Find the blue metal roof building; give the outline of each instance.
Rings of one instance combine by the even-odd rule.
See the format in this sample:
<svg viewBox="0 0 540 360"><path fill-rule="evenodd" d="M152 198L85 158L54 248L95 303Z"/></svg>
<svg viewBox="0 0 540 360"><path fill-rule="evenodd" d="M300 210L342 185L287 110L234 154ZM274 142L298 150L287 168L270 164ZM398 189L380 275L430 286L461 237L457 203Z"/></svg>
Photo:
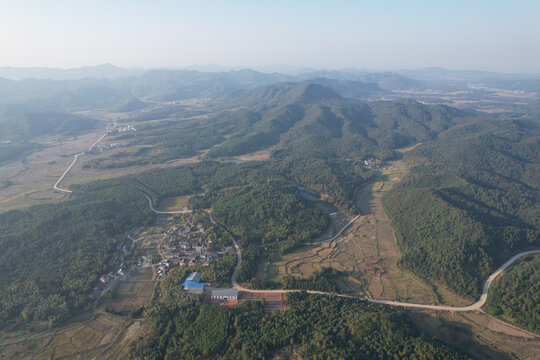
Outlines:
<svg viewBox="0 0 540 360"><path fill-rule="evenodd" d="M203 293L205 288L205 284L199 282L201 278L201 273L199 272L192 272L194 273L189 273L184 280L181 285L183 286L185 291L187 291L191 293L201 294Z"/></svg>

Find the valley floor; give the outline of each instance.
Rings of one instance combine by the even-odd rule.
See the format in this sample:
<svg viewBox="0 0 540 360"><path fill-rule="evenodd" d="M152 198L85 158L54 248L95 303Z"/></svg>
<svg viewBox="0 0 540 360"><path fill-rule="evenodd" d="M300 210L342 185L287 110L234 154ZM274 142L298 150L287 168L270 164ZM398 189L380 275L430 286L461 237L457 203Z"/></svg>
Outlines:
<svg viewBox="0 0 540 360"><path fill-rule="evenodd" d="M422 304L444 304L458 307L469 305L472 301L456 295L442 285L425 281L398 267L400 252L395 235L381 201L383 194L406 175L408 170L402 161L392 161L383 170L379 181L366 184L356 192L354 200L361 214L357 219L339 215L333 222L331 228L311 245L307 245L285 256L273 255L272 262L260 265L257 277L263 281L290 275L308 278L323 267L332 267L346 274L339 281L340 291L355 296ZM99 307L85 318L29 338L3 338L0 347L0 355L4 358L21 358L44 359L61 357L68 359L113 359L132 341L145 333L145 327L140 320L132 320L125 316L113 315L103 311L106 305L103 301ZM497 320L481 312L464 313L417 309L409 309L409 315L418 326L449 343L469 349L470 353L480 358L508 358L533 359L540 357L540 340L527 332ZM108 300L107 306L121 313L135 309L151 301L151 294L155 285L152 275L136 273L122 282L115 291L114 300ZM173 212L185 207L186 198L176 198L160 204L158 208ZM45 177L53 182L52 172L60 173L59 165L67 166L70 158L63 159L57 167L55 163ZM10 204L17 197L25 198L32 190L29 182L28 191L0 200ZM94 134L80 141L80 146L90 144L96 139ZM328 204L318 203L318 207L328 212L336 213ZM56 156L42 153L31 160L36 162L44 155L45 160ZM258 293L244 288L247 297ZM350 224L340 235L336 236L346 224ZM16 176L26 176L23 169ZM51 193L56 202L58 194Z"/></svg>

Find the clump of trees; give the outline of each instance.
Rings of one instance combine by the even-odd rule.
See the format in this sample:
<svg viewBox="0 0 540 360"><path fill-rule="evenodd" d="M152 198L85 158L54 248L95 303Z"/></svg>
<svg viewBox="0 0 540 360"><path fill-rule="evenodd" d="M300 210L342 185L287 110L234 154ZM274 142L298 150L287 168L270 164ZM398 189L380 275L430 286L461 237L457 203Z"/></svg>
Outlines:
<svg viewBox="0 0 540 360"><path fill-rule="evenodd" d="M248 185L221 192L218 196L213 206L213 213L217 221L221 223L238 236L238 240L243 249L253 245L277 249L282 253L287 252L321 233L329 224L328 219L321 211L310 206L300 198L298 190L283 179L269 172L263 171L254 171L248 175Z"/></svg>
<svg viewBox="0 0 540 360"><path fill-rule="evenodd" d="M289 289L312 290L326 292L337 292L338 290L335 280L340 274L337 270L333 269L334 268L323 267L321 271L317 272L309 279L304 279L292 276L287 276L282 279L282 282L284 289Z"/></svg>

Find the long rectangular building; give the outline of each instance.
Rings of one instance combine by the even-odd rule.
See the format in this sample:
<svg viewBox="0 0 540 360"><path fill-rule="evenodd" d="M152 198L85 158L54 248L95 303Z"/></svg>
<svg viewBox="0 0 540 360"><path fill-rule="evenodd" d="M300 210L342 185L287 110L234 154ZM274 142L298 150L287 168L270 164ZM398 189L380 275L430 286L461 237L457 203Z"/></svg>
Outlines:
<svg viewBox="0 0 540 360"><path fill-rule="evenodd" d="M234 289L212 289L211 298L213 300L238 300L238 290Z"/></svg>

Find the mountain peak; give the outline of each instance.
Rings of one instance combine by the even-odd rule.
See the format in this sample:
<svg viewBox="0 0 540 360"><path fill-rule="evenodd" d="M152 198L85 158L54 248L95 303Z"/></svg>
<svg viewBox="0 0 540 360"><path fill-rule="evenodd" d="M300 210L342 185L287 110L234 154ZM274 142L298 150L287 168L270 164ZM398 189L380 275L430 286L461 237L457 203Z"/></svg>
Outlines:
<svg viewBox="0 0 540 360"><path fill-rule="evenodd" d="M303 100L312 101L329 100L342 98L335 91L328 87L318 84L312 83L300 84L302 85L297 86L294 92L297 97Z"/></svg>

